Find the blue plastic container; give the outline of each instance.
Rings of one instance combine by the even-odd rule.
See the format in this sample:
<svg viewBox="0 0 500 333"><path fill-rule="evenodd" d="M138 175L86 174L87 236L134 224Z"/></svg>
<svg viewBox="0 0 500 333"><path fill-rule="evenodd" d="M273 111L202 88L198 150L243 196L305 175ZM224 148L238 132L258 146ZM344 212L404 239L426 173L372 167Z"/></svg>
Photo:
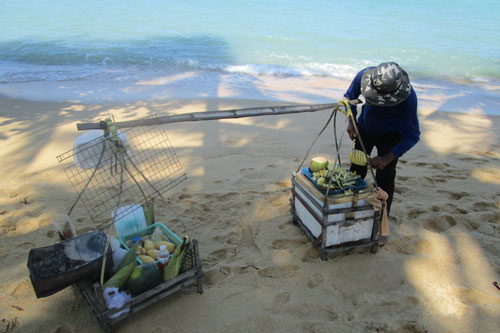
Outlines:
<svg viewBox="0 0 500 333"><path fill-rule="evenodd" d="M348 186L343 189L339 190L329 191L328 194L330 195L343 193L345 189L353 189L356 191L358 191L367 187L368 187L368 183L364 180L360 178L358 178L356 185ZM319 190L323 193L326 194L326 189L320 186L313 178L312 174L309 169L310 168L306 167L302 169L302 174L312 182L316 187Z"/></svg>
<svg viewBox="0 0 500 333"><path fill-rule="evenodd" d="M181 239L174 233L162 223L155 223L142 230L138 232L119 238L119 240L123 247L128 251L129 247L127 246L126 242L135 238L150 235L154 232L155 228L159 228L163 233L166 238L177 247L182 243L182 239ZM143 262L138 258L136 258L139 264L143 264ZM156 259L155 263L159 262ZM172 255L171 252L169 259Z"/></svg>

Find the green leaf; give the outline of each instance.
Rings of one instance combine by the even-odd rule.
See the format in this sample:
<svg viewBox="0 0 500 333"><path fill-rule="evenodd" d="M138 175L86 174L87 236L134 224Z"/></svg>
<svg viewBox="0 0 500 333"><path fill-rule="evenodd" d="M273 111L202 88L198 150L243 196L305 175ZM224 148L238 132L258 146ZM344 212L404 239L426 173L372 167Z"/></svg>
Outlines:
<svg viewBox="0 0 500 333"><path fill-rule="evenodd" d="M144 215L145 213L146 223L148 227L154 223L154 201L150 201L152 202L146 203L144 206L143 204Z"/></svg>
<svg viewBox="0 0 500 333"><path fill-rule="evenodd" d="M189 242L189 237L185 236L181 245L177 246L173 254L164 270L163 275L163 281L166 281L176 277L179 273L181 268L187 246Z"/></svg>

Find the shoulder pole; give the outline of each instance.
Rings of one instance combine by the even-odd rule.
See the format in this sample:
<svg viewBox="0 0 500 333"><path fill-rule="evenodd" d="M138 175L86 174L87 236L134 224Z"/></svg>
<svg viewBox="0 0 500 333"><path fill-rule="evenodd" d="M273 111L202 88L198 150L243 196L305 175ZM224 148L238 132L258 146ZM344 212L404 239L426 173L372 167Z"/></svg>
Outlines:
<svg viewBox="0 0 500 333"><path fill-rule="evenodd" d="M238 109L219 111L213 111L197 112L180 114L126 121L114 123L117 128L126 128L144 126L152 126L171 123L194 121L216 120L223 119L239 118L260 116L277 115L310 112L314 112L344 106L342 102L333 103L309 105L276 106L253 108ZM77 130L107 129L107 123L103 121L96 123L77 123ZM362 103L362 100L349 100L349 104L356 105Z"/></svg>

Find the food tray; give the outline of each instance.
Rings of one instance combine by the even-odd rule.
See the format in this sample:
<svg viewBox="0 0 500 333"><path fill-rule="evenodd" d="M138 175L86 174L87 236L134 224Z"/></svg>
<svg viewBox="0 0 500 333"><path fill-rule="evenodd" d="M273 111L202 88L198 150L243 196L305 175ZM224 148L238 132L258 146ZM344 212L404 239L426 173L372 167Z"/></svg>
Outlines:
<svg viewBox="0 0 500 333"><path fill-rule="evenodd" d="M338 190L329 191L328 194L331 195L343 193L345 190L349 189L353 189L356 191L358 191L367 187L368 187L368 183L364 180L360 178L358 178L356 185L350 186L348 186L342 189ZM302 174L312 182L317 188L319 190L323 193L326 194L326 189L325 189L318 184L313 178L312 174L309 169L310 168L306 167L302 169Z"/></svg>
<svg viewBox="0 0 500 333"><path fill-rule="evenodd" d="M163 233L164 236L177 247L182 243L182 239L181 239L167 227L162 223L154 223L143 229L135 233L125 236L119 238L120 242L124 248L128 251L130 246L127 246L127 242L137 237L142 237L147 235L151 235L154 232L155 228L159 228ZM136 258L139 264L144 263L138 258ZM174 254L171 252L169 258ZM156 263L159 261L157 260L154 262Z"/></svg>

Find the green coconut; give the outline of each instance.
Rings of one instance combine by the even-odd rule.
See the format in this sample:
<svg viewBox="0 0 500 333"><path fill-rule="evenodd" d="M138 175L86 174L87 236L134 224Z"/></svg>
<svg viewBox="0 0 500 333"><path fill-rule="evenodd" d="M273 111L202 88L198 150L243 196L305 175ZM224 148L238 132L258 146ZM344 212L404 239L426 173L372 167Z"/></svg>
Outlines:
<svg viewBox="0 0 500 333"><path fill-rule="evenodd" d="M327 168L329 161L324 157L315 157L311 159L309 166L310 171L313 172L317 172L323 169Z"/></svg>

